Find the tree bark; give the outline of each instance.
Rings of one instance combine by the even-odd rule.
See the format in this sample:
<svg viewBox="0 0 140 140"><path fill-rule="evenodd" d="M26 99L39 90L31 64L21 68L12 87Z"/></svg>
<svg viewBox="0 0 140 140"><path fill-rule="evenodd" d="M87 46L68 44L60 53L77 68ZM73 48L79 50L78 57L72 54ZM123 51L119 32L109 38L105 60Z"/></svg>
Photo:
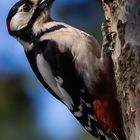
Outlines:
<svg viewBox="0 0 140 140"><path fill-rule="evenodd" d="M112 59L113 59L115 75L117 87L117 97L121 104L123 118L124 122L124 126L126 134L129 140L140 140L140 0L102 0L104 10L106 19L109 19L111 27L110 28L111 31L115 31L117 34L114 42L114 50L112 54Z"/></svg>

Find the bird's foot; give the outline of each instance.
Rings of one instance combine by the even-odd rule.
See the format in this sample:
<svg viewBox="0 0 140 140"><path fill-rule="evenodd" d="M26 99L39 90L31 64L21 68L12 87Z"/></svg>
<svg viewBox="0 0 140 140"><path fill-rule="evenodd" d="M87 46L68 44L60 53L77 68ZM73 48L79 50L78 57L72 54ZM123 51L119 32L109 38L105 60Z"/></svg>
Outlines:
<svg viewBox="0 0 140 140"><path fill-rule="evenodd" d="M101 27L103 39L102 50L102 56L105 54L110 54L114 51L114 47L116 36L116 32L112 31L111 32L110 20L106 20L102 25Z"/></svg>

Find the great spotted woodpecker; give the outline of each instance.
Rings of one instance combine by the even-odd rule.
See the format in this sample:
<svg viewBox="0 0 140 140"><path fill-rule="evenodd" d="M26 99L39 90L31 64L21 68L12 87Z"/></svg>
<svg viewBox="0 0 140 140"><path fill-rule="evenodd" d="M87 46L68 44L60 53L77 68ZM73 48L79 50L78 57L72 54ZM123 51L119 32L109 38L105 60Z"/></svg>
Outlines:
<svg viewBox="0 0 140 140"><path fill-rule="evenodd" d="M65 104L72 113L79 121L92 135L101 140L112 139L126 140L123 128L122 121L121 113L119 104L116 99L116 91L114 79L114 75L110 55L104 52L105 49L109 42L105 42L102 49L94 37L86 33L68 25L64 23L58 22L54 20L50 17L50 11L54 0L20 0L11 9L7 18L7 27L10 35L14 36L23 46L25 50L25 53L32 68L34 72L39 80L50 93L58 99ZM108 40L103 29L103 33L105 41Z"/></svg>

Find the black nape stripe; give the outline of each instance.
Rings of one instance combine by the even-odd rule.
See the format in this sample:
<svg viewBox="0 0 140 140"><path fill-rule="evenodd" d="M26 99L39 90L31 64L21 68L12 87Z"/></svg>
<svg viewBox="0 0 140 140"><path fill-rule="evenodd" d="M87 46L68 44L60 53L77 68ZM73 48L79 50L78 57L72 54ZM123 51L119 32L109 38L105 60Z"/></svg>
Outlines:
<svg viewBox="0 0 140 140"><path fill-rule="evenodd" d="M63 28L66 28L66 26L62 25L57 25L52 27L48 29L47 29L44 31L40 32L37 36L38 39L43 35L46 33L54 32L55 31L59 30Z"/></svg>

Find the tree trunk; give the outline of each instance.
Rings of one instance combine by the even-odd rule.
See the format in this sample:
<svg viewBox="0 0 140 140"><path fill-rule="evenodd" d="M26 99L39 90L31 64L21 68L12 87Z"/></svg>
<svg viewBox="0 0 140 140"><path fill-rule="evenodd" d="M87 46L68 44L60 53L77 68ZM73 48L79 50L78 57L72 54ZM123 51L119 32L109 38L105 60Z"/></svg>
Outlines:
<svg viewBox="0 0 140 140"><path fill-rule="evenodd" d="M121 104L124 123L125 130L126 134L130 140L140 140L140 0L102 0L106 19L110 19L111 23L110 22L111 27L110 29L111 31L115 31L117 33L114 44L114 50L112 54L112 57L114 65L115 76L117 85L118 99L119 100Z"/></svg>

